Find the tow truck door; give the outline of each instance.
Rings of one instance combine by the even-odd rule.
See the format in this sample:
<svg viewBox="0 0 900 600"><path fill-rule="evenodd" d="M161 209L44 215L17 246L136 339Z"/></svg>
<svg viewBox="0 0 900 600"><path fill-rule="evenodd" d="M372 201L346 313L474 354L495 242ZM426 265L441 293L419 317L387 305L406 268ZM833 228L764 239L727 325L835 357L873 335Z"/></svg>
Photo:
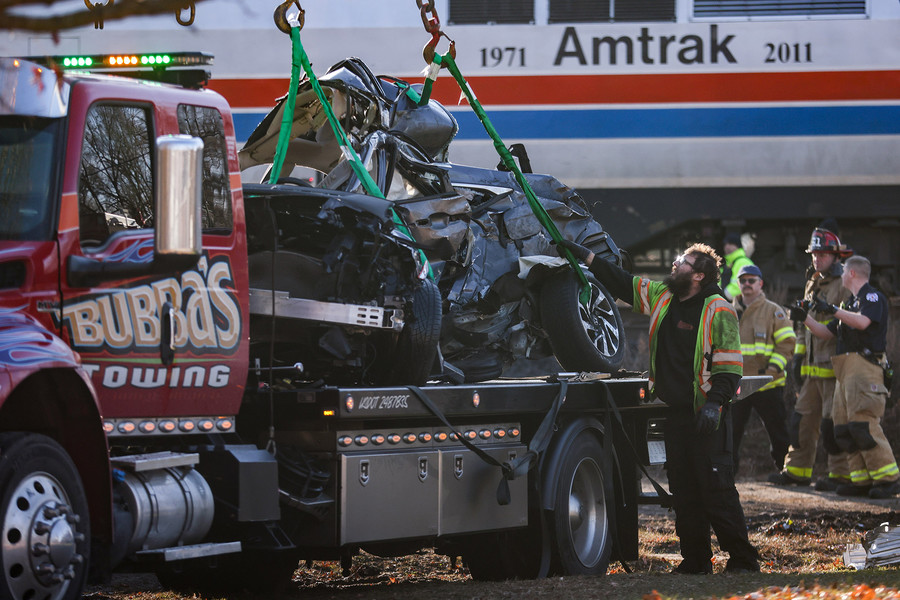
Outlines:
<svg viewBox="0 0 900 600"><path fill-rule="evenodd" d="M203 255L194 269L112 280L88 287L73 287L64 273L61 285L64 300L59 316L61 327L93 378L105 419L145 417L210 417L236 414L247 375L247 314L238 294L247 287L244 229L235 222L234 200L240 201L240 185L230 112L220 96L175 88L93 84L73 86L71 115L81 115L70 120L67 155L79 158L67 164L60 233L62 256L79 255L106 263L130 261L152 262L154 244L154 191L156 172L155 141L158 135L184 133L203 139ZM122 88L138 91L129 100Z"/></svg>

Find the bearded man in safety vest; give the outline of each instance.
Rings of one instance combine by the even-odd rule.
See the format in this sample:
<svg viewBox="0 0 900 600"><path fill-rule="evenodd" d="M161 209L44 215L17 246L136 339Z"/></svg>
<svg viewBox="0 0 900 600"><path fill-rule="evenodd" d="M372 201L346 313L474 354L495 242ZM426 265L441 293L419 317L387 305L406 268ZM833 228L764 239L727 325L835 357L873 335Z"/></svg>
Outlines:
<svg viewBox="0 0 900 600"><path fill-rule="evenodd" d="M782 472L770 474L768 480L778 485L792 485L805 486L810 483L820 434L828 457L827 462L828 474L816 480L815 489L821 491L835 491L838 486L850 483L850 470L846 454L837 443L834 435L833 402L835 387L835 373L831 360L836 350L836 339L817 339L802 323L807 311L816 322L826 325L834 320L834 316L817 310L815 306L816 298L828 304L839 305L851 295L841 282L842 267L839 259L852 254L831 230L816 228L812 234L807 251L812 259L805 288L804 298L792 308L791 318L800 323L792 364L794 380L802 384L789 425L791 443Z"/></svg>
<svg viewBox="0 0 900 600"><path fill-rule="evenodd" d="M589 248L564 240L561 244L585 264L611 294L631 304L634 311L650 315L650 392L668 404L665 429L666 466L683 560L673 572L685 574L712 573L710 526L715 531L719 544L730 556L725 570L729 572L759 572L757 551L749 542L744 515L734 481L732 456L730 403L741 380L742 362L737 316L718 285L721 259L711 247L701 243L691 246L673 262L671 273L661 282L630 274L605 260L596 260Z"/></svg>

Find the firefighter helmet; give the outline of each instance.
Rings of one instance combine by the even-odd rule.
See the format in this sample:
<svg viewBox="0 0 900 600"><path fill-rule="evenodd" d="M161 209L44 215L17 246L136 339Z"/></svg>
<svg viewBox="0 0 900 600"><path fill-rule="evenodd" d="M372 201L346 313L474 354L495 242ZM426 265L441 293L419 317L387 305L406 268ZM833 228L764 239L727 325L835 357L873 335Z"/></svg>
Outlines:
<svg viewBox="0 0 900 600"><path fill-rule="evenodd" d="M821 228L816 228L812 233L809 245L806 252L810 253L818 251L831 253L839 255L843 257L848 256L853 253L845 245L841 243L837 235L831 231Z"/></svg>

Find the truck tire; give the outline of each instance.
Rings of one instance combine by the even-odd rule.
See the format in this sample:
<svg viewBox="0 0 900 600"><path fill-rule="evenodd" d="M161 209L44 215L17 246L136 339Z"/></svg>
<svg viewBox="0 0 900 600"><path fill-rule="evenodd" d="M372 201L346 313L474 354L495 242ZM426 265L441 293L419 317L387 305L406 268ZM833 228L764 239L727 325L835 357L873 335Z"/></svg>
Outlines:
<svg viewBox="0 0 900 600"><path fill-rule="evenodd" d="M614 522L613 513L614 507L612 499L607 498L604 482L611 474L605 473L601 461L603 450L597 436L589 431L582 431L572 442L561 465L558 481L555 491L555 509L552 514L552 525L554 561L559 572L568 575L599 575L607 573L613 538L610 524Z"/></svg>
<svg viewBox="0 0 900 600"><path fill-rule="evenodd" d="M579 303L580 284L572 269L565 269L547 279L541 290L540 311L543 328L548 337L555 356L565 371L603 372L612 373L620 368L625 356L625 341L624 324L614 299L592 274L586 273L592 295L587 308Z"/></svg>
<svg viewBox="0 0 900 600"><path fill-rule="evenodd" d="M415 290L412 302L412 314L408 316L404 327L400 334L390 374L390 380L384 383L390 385L404 384L409 385L421 385L426 382L433 369L440 337L442 302L439 289L433 281L426 279Z"/></svg>
<svg viewBox="0 0 900 600"><path fill-rule="evenodd" d="M54 600L75 600L81 597L89 562L90 534L89 509L82 481L73 462L64 449L54 440L44 435L23 433L1 433L0 438L0 517L2 521L2 545L0 549L0 598L15 600L34 598Z"/></svg>

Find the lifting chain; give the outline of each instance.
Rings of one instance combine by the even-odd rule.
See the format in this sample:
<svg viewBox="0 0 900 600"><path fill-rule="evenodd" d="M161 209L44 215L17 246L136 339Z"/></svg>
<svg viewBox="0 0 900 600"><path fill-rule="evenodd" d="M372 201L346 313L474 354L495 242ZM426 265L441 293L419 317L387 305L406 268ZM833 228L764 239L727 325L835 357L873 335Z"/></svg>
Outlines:
<svg viewBox="0 0 900 600"><path fill-rule="evenodd" d="M176 20L180 25L185 26L189 26L193 24L196 12L195 2L188 2L181 8L175 11L175 16ZM185 10L189 10L190 11L188 19L182 19L181 12Z"/></svg>
<svg viewBox="0 0 900 600"><path fill-rule="evenodd" d="M441 36L446 37L450 43L449 50L450 56L455 59L456 55L455 43L446 33L442 32L437 11L434 4L435 0L415 0L419 9L422 22L425 29L433 38L423 47L423 57L427 65L431 65L434 60L436 52L436 48ZM442 63L441 68L446 67Z"/></svg>

